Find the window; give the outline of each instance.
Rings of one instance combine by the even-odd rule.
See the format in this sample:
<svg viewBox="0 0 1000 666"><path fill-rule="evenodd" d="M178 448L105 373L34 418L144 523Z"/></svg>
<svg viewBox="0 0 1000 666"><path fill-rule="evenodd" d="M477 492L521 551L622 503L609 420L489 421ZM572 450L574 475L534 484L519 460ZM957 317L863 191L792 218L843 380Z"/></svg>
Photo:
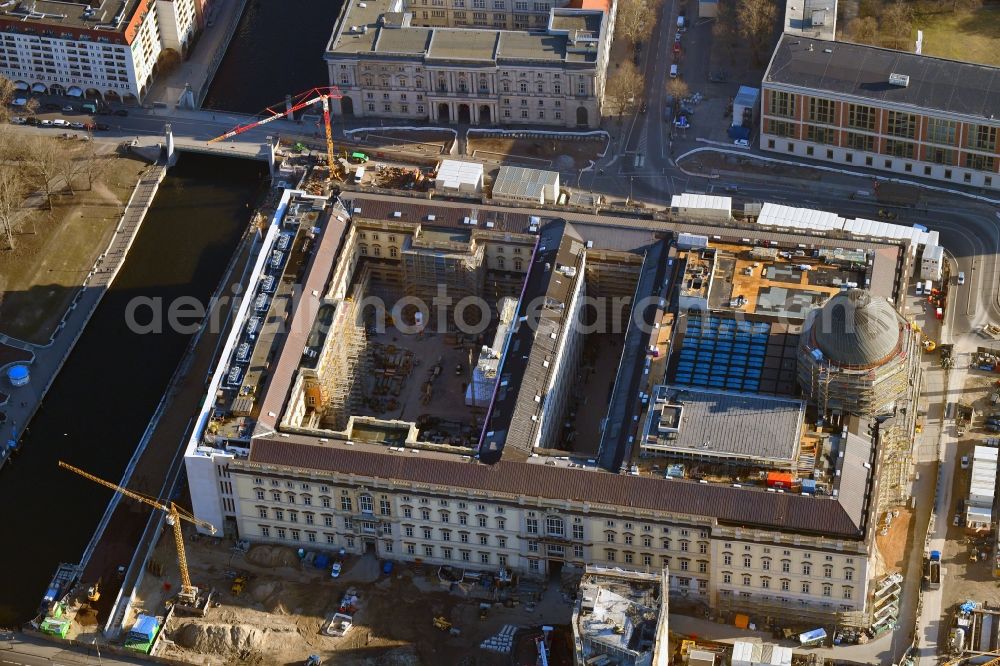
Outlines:
<svg viewBox="0 0 1000 666"><path fill-rule="evenodd" d="M828 597L832 596L832 585L828 584L823 584L822 589L822 594L824 597Z"/></svg>
<svg viewBox="0 0 1000 666"><path fill-rule="evenodd" d="M833 128L825 127L820 127L812 125L806 125L806 139L815 143L832 144L836 142L836 132Z"/></svg>
<svg viewBox="0 0 1000 666"><path fill-rule="evenodd" d="M872 107L860 105L850 104L848 108L848 126L855 129L859 129L869 131L874 131L876 127L877 111Z"/></svg>
<svg viewBox="0 0 1000 666"><path fill-rule="evenodd" d="M558 517L550 516L546 518L546 531L548 535L561 537L565 535L565 528L563 520Z"/></svg>
<svg viewBox="0 0 1000 666"><path fill-rule="evenodd" d="M954 164L955 160L955 151L947 149L930 146L925 147L926 160L938 164ZM925 171L929 171L927 168Z"/></svg>
<svg viewBox="0 0 1000 666"><path fill-rule="evenodd" d="M263 500L265 499L265 495L264 491L260 490L256 490L256 499L259 500Z"/></svg>
<svg viewBox="0 0 1000 666"><path fill-rule="evenodd" d="M411 555L415 555L416 549L415 544L406 544L405 546L407 554Z"/></svg>
<svg viewBox="0 0 1000 666"><path fill-rule="evenodd" d="M804 594L809 594L810 592L810 583L808 582L803 582L801 585L801 592Z"/></svg>
<svg viewBox="0 0 1000 666"><path fill-rule="evenodd" d="M870 153L875 151L875 137L864 134L856 134L853 132L844 132L845 143L848 148L853 148L856 150L863 150Z"/></svg>
<svg viewBox="0 0 1000 666"><path fill-rule="evenodd" d="M412 510L408 507L404 507L403 510L403 516L406 518L411 518L412 516Z"/></svg>
<svg viewBox="0 0 1000 666"><path fill-rule="evenodd" d="M954 145L957 131L957 122L935 118L927 118L927 132L926 141L941 144Z"/></svg>
<svg viewBox="0 0 1000 666"><path fill-rule="evenodd" d="M750 568L752 565L752 557L748 555L743 557L743 566L746 568Z"/></svg>
<svg viewBox="0 0 1000 666"><path fill-rule="evenodd" d="M433 558L434 556L434 550L433 546L424 546L424 553L427 558Z"/></svg>
<svg viewBox="0 0 1000 666"><path fill-rule="evenodd" d="M965 156L965 166L971 169L989 171L996 171L997 158L974 154L966 153Z"/></svg>
<svg viewBox="0 0 1000 666"><path fill-rule="evenodd" d="M414 528L411 526L404 526L404 535L407 537L413 537L414 533Z"/></svg>
<svg viewBox="0 0 1000 666"><path fill-rule="evenodd" d="M582 524L575 524L572 526L573 536L573 540L584 540L584 529Z"/></svg>
<svg viewBox="0 0 1000 666"><path fill-rule="evenodd" d="M966 145L969 148L990 152L995 152L997 145L997 128L984 125L970 125L967 130Z"/></svg>
<svg viewBox="0 0 1000 666"><path fill-rule="evenodd" d="M486 552L480 552L480 562L483 564L489 564L490 562L490 553Z"/></svg>
<svg viewBox="0 0 1000 666"><path fill-rule="evenodd" d="M467 525L468 523L468 518L467 514L462 513L458 515L460 525Z"/></svg>
<svg viewBox="0 0 1000 666"><path fill-rule="evenodd" d="M538 552L539 549L537 541L528 541L528 551L531 552Z"/></svg>
<svg viewBox="0 0 1000 666"><path fill-rule="evenodd" d="M451 541L451 531L449 530L442 529L441 532L441 539L444 541Z"/></svg>
<svg viewBox="0 0 1000 666"><path fill-rule="evenodd" d="M260 530L261 536L265 538L269 538L270 536L270 528L267 526L260 526Z"/></svg>
<svg viewBox="0 0 1000 666"><path fill-rule="evenodd" d="M367 495L361 495L359 498L359 503L361 512L370 514L373 513L373 500L371 496Z"/></svg>
<svg viewBox="0 0 1000 666"><path fill-rule="evenodd" d="M478 515L477 518L478 526L483 528L487 527L487 517L482 515Z"/></svg>
<svg viewBox="0 0 1000 666"><path fill-rule="evenodd" d="M844 571L844 579L849 581L853 579L854 573L853 569L847 568Z"/></svg>
<svg viewBox="0 0 1000 666"><path fill-rule="evenodd" d="M272 491L272 500L276 502L280 502L281 500L281 493L278 491Z"/></svg>
<svg viewBox="0 0 1000 666"><path fill-rule="evenodd" d="M526 534L538 534L538 520L535 518L526 518ZM501 266L502 269L502 263Z"/></svg>
<svg viewBox="0 0 1000 666"><path fill-rule="evenodd" d="M913 159L916 153L915 144L910 142L887 139L885 143L885 148L884 153L898 157Z"/></svg>
<svg viewBox="0 0 1000 666"><path fill-rule="evenodd" d="M624 560L626 564L632 564L633 562L633 554L627 551L624 555Z"/></svg>
<svg viewBox="0 0 1000 666"><path fill-rule="evenodd" d="M606 534L606 539L608 543L615 543L616 537L615 539L615 535L613 532L609 532L607 533Z"/></svg>
<svg viewBox="0 0 1000 666"><path fill-rule="evenodd" d="M811 565L808 563L803 563L802 568L802 574L807 576L812 574L811 573Z"/></svg>
<svg viewBox="0 0 1000 666"><path fill-rule="evenodd" d="M724 565L728 565L726 566L732 565L732 555L728 553L727 553L723 555L723 561Z"/></svg>
<svg viewBox="0 0 1000 666"><path fill-rule="evenodd" d="M259 517L263 519L267 519L268 517L268 512L266 508L262 507L258 507L258 511Z"/></svg>
<svg viewBox="0 0 1000 666"><path fill-rule="evenodd" d="M744 587L748 587L751 586L751 576L745 574L742 578Z"/></svg>
<svg viewBox="0 0 1000 666"><path fill-rule="evenodd" d="M731 584L732 580L732 576L731 573L723 573L723 583L726 584Z"/></svg>
<svg viewBox="0 0 1000 666"><path fill-rule="evenodd" d="M850 586L844 586L842 592L842 598L847 600L852 599L853 593L853 588Z"/></svg>
<svg viewBox="0 0 1000 666"><path fill-rule="evenodd" d="M627 545L632 545L633 541L633 535L629 534L625 534L624 537L624 543Z"/></svg>
<svg viewBox="0 0 1000 666"><path fill-rule="evenodd" d="M789 573L790 571L790 566L791 562L788 560L782 560L781 563L781 569L782 573Z"/></svg>
<svg viewBox="0 0 1000 666"><path fill-rule="evenodd" d="M783 591L789 591L790 587L790 581L787 579L782 579L780 582L780 589Z"/></svg>
<svg viewBox="0 0 1000 666"><path fill-rule="evenodd" d="M809 121L825 124L833 124L835 121L835 114L836 108L835 101L817 98L810 98L809 103Z"/></svg>
<svg viewBox="0 0 1000 666"><path fill-rule="evenodd" d="M342 496L341 499L341 509L348 512L352 511L352 501L350 497Z"/></svg>
<svg viewBox="0 0 1000 666"><path fill-rule="evenodd" d="M459 533L460 537L460 541L463 543L468 543L469 539L469 534L466 532L461 532Z"/></svg>
<svg viewBox="0 0 1000 666"><path fill-rule="evenodd" d="M274 513L275 520L281 521L284 520L284 511L280 509L276 509L275 508Z"/></svg>
<svg viewBox="0 0 1000 666"><path fill-rule="evenodd" d="M771 91L770 93L769 114L785 117L793 117L795 112L795 98L793 94L787 92Z"/></svg>
<svg viewBox="0 0 1000 666"><path fill-rule="evenodd" d="M831 565L824 565L823 570L824 579L825 578L832 578L833 568Z"/></svg>
<svg viewBox="0 0 1000 666"><path fill-rule="evenodd" d="M440 521L444 523L449 523L450 521L450 516L449 512L445 511L441 511L440 514Z"/></svg>
<svg viewBox="0 0 1000 666"><path fill-rule="evenodd" d="M324 525L327 527L333 527L333 517L328 515L327 515L323 517L324 519Z"/></svg>
<svg viewBox="0 0 1000 666"><path fill-rule="evenodd" d="M762 577L761 580L761 587L764 589L769 589L770 587L770 578L766 577Z"/></svg>
<svg viewBox="0 0 1000 666"><path fill-rule="evenodd" d="M286 537L286 532L285 528L278 527L277 529L276 527L276 532L277 538L281 539L285 539Z"/></svg>
<svg viewBox="0 0 1000 666"><path fill-rule="evenodd" d="M769 134L774 134L778 136L795 136L795 125L785 120L772 120L768 117L765 122L767 123L767 128L766 132Z"/></svg>
<svg viewBox="0 0 1000 666"><path fill-rule="evenodd" d="M479 534L478 537L479 537L479 541L481 545L488 545L489 543L489 539L488 535L484 534Z"/></svg>
<svg viewBox="0 0 1000 666"><path fill-rule="evenodd" d="M616 551L609 549L606 550L606 555L605 559L610 562L614 562L616 557Z"/></svg>
<svg viewBox="0 0 1000 666"><path fill-rule="evenodd" d="M503 518L498 518L496 519L497 529L500 530L504 530L505 528L505 519Z"/></svg>
<svg viewBox="0 0 1000 666"><path fill-rule="evenodd" d="M432 530L429 528L422 528L423 538L428 540L432 539Z"/></svg>
<svg viewBox="0 0 1000 666"><path fill-rule="evenodd" d="M683 571L687 571L689 568L689 560L685 559L681 559L679 560L680 568Z"/></svg>
<svg viewBox="0 0 1000 666"><path fill-rule="evenodd" d="M425 521L429 521L430 519L430 510L428 509L422 509L420 510L421 514L421 519Z"/></svg>
<svg viewBox="0 0 1000 666"><path fill-rule="evenodd" d="M584 551L583 546L579 545L575 545L573 548L573 553L575 558L582 559L584 556Z"/></svg>
<svg viewBox="0 0 1000 666"><path fill-rule="evenodd" d="M916 135L917 115L908 113L893 111L888 111L888 117L886 133L893 136L914 139Z"/></svg>

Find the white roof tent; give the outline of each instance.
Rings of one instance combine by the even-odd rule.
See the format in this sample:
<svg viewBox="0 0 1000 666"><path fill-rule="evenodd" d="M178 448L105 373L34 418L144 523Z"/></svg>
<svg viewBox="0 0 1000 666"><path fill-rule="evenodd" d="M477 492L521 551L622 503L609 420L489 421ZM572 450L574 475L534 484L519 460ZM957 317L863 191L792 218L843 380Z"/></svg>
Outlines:
<svg viewBox="0 0 1000 666"><path fill-rule="evenodd" d="M673 195L671 199L671 209L706 209L724 211L731 214L732 202L732 198L730 197L687 193L683 193L678 195Z"/></svg>
<svg viewBox="0 0 1000 666"><path fill-rule="evenodd" d="M493 185L492 192L493 198L520 201L535 201L539 203L554 202L558 199L560 185L559 172L512 166L501 166Z"/></svg>
<svg viewBox="0 0 1000 666"><path fill-rule="evenodd" d="M477 193L481 191L483 182L483 165L479 163L467 162L456 160L443 160L439 165L435 182L435 187L439 189L462 192Z"/></svg>
<svg viewBox="0 0 1000 666"><path fill-rule="evenodd" d="M916 227L894 224L860 218L850 219L840 217L834 213L804 208L799 208L771 203L764 203L756 222L763 226L805 229L818 233L837 232L848 234L857 237L890 240L905 240L914 245L926 245L930 235L927 231Z"/></svg>

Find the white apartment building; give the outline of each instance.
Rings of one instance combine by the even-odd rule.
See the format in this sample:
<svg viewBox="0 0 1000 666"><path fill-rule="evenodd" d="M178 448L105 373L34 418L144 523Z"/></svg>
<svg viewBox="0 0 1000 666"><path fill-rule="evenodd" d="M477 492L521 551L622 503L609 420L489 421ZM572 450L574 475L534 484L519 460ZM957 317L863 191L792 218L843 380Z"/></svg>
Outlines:
<svg viewBox="0 0 1000 666"><path fill-rule="evenodd" d="M538 12L513 21L514 30L506 29L512 24L506 9L511 0L492 0L494 6L505 7L491 23L488 12L472 12L472 20L467 23L465 10L452 11L444 8L415 11L398 0L346 4L325 53L331 84L339 88L345 97L334 102L334 113L345 116L397 118L445 123L512 124L595 127L599 124L614 16L601 9L557 8L546 2L533 3ZM470 0L478 6L487 0ZM451 0L454 6L467 0Z"/></svg>
<svg viewBox="0 0 1000 666"><path fill-rule="evenodd" d="M110 102L136 103L144 97L153 79L156 63L163 49L172 48L183 53L198 28L198 0L127 0L123 2L104 0L98 5L36 0L30 12L22 2L0 9L0 75L10 79L18 90L40 94L66 95Z"/></svg>

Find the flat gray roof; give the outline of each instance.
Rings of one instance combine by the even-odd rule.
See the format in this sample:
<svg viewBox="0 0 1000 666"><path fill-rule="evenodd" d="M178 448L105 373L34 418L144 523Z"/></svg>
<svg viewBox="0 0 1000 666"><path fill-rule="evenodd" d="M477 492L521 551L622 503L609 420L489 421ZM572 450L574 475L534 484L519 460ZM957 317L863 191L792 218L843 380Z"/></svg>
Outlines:
<svg viewBox="0 0 1000 666"><path fill-rule="evenodd" d="M650 409L649 438L657 441L645 443L666 448L677 454L714 457L756 459L789 465L797 456L806 403L793 399L717 390L705 390L686 387L664 385L655 387L653 394L655 408ZM657 429L662 427L673 429L675 437L671 439Z"/></svg>
<svg viewBox="0 0 1000 666"><path fill-rule="evenodd" d="M464 30L442 29L437 29L433 31L427 57L432 59L493 60L496 52L499 35L498 31L473 29Z"/></svg>
<svg viewBox="0 0 1000 666"><path fill-rule="evenodd" d="M501 166L493 185L493 193L510 196L538 198L543 188L547 186L553 187L557 186L559 178L558 172L511 166Z"/></svg>
<svg viewBox="0 0 1000 666"><path fill-rule="evenodd" d="M1000 123L1000 68L851 43L827 41L783 33L764 77L764 84L772 83L831 92L879 102L904 105L976 117ZM894 85L888 81L891 74L908 76L908 86Z"/></svg>

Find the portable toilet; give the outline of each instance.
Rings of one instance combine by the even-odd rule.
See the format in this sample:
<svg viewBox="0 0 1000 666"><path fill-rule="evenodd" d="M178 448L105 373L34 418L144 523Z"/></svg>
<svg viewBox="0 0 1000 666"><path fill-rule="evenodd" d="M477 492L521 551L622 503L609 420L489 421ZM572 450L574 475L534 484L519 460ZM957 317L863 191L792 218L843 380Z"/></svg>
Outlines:
<svg viewBox="0 0 1000 666"><path fill-rule="evenodd" d="M30 380L30 374L27 365L18 364L11 367L7 370L7 376L9 381L12 386L17 387L24 386L28 384Z"/></svg>

